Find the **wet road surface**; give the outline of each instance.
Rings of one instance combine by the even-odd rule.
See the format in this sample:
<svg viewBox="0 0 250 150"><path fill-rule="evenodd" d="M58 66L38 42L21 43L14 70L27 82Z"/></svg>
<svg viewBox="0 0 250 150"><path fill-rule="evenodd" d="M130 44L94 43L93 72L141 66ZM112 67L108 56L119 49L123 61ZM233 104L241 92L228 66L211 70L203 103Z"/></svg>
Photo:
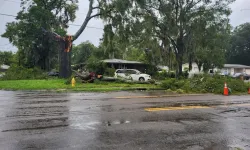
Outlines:
<svg viewBox="0 0 250 150"><path fill-rule="evenodd" d="M0 149L8 150L17 149L56 149L111 150L115 149L124 150L164 150L168 149L173 150L205 150L250 149L250 96L232 96L228 97L209 95L174 97L163 96L163 93L145 92L127 92L105 93L60 93L38 92L20 92L0 91Z"/></svg>

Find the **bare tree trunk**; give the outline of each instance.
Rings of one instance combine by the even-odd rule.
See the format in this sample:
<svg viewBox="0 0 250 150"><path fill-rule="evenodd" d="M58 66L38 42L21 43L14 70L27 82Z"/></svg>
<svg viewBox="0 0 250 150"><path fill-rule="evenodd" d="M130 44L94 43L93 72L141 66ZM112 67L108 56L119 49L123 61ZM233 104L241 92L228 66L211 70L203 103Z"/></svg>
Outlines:
<svg viewBox="0 0 250 150"><path fill-rule="evenodd" d="M72 47L70 48L70 52L66 52L65 49L65 42L61 40L60 42L59 57L59 77L62 78L68 78L70 77L72 73L71 68L71 55Z"/></svg>
<svg viewBox="0 0 250 150"><path fill-rule="evenodd" d="M177 58L176 56L178 67L178 77L182 75L183 73L182 69L183 57L181 54L177 54Z"/></svg>

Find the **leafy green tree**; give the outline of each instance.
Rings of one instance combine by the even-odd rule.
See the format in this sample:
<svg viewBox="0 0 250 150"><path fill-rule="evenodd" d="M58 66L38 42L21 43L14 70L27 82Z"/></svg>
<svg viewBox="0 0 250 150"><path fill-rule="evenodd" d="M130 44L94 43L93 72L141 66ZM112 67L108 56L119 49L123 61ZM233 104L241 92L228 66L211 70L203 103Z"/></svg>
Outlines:
<svg viewBox="0 0 250 150"><path fill-rule="evenodd" d="M241 25L240 25L237 27L235 29L232 34L230 41L230 47L227 52L227 62L230 63L237 64L250 65L250 23L246 23Z"/></svg>
<svg viewBox="0 0 250 150"><path fill-rule="evenodd" d="M14 63L14 54L10 51L0 51L0 65L4 64L7 65L12 65L10 64Z"/></svg>
<svg viewBox="0 0 250 150"><path fill-rule="evenodd" d="M114 29L114 31L124 38L124 39L131 40L131 38L143 41L150 39L153 40L158 40L163 51L163 52L168 54L170 59L171 53L174 53L175 57L178 67L177 69L179 74L182 74L182 64L184 60L185 54L187 54L187 48L190 43L192 37L195 37L197 32L195 32L196 28L202 24L211 25L221 23L220 25L224 26L225 22L230 14L231 10L230 11L229 5L235 0L213 0L215 1L207 0L134 0L130 1L124 1L119 8L114 12L109 15L112 19L106 21L111 24Z"/></svg>
<svg viewBox="0 0 250 150"><path fill-rule="evenodd" d="M84 42L78 45L73 47L72 52L72 63L75 64L86 63L87 61L91 56L94 51L96 51L97 47L94 46L94 45L87 41L88 42Z"/></svg>
<svg viewBox="0 0 250 150"><path fill-rule="evenodd" d="M230 36L230 32L231 26L229 25L227 20L223 20L226 22L215 22L207 24L207 22L205 22L198 27L197 26L196 32L198 32L193 35L197 35L191 39L190 44L187 50L188 53L189 63L196 62L200 71L202 66L203 66L203 71L207 72L208 70L216 67L221 68L225 62L225 56L226 50L228 47L229 40Z"/></svg>
<svg viewBox="0 0 250 150"><path fill-rule="evenodd" d="M120 9L120 4L124 0L99 1L101 0L89 0L88 14L83 18L83 22L78 31L68 40L64 40L65 33L69 21L73 21L75 18L75 12L77 9L77 0L47 0L49 1L41 0L22 0L21 6L23 7L23 11L19 12L15 22L7 24L7 28L6 32L1 36L8 38L20 51L18 56L25 56L19 59L26 62L18 64L23 64L28 67L40 66L42 69L49 70L54 67L53 65L55 60L58 60L54 58L59 58L59 75L66 78L71 75L71 53L68 48L72 50L71 44L80 36L85 29L89 21L93 18L104 16L108 16L110 12L114 10L114 8ZM59 41L56 45L55 39L59 35L62 37L56 39ZM66 51L65 52L65 47L68 47Z"/></svg>
<svg viewBox="0 0 250 150"><path fill-rule="evenodd" d="M132 47L133 48L128 48L126 52L125 53L124 59L126 60L137 61L144 61L146 60L145 56L146 57L144 50L138 48Z"/></svg>
<svg viewBox="0 0 250 150"><path fill-rule="evenodd" d="M76 0L52 0L48 1L34 0L22 0L21 6L23 7L23 10L19 12L16 18L16 21L7 24L7 28L5 33L1 36L8 38L10 42L14 45L18 47L18 56L20 56L19 60L19 64L28 67L33 67L37 66L44 70L49 70L55 67L55 64L58 63L58 48L57 43L54 38L50 36L45 34L45 31L55 32L62 36L66 34L67 23L70 21L74 21L75 17L75 12L77 9Z"/></svg>

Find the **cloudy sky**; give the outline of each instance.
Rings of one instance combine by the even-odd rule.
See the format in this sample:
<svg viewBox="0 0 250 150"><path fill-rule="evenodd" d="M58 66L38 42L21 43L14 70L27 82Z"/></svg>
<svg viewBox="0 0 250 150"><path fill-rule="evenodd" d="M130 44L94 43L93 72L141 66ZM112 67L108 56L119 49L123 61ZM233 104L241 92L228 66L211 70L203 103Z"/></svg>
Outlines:
<svg viewBox="0 0 250 150"><path fill-rule="evenodd" d="M250 0L235 0L237 1L233 4L231 6L233 12L231 16L230 15L231 23L234 27L241 24L246 22L250 22ZM99 43L99 40L102 36L103 32L102 27L103 29L103 24L101 20L96 19L92 19L89 23L87 28L82 34L75 42L75 44L78 44L84 41L89 41L96 45L100 44ZM20 12L20 1L22 0L0 0L0 14L5 14L16 15L19 10ZM85 17L86 14L88 10L88 0L79 0L79 9L77 13L77 17L74 23L72 24L80 25ZM10 51L8 50L15 51L16 51L16 48L11 45L8 41L9 40L0 37L0 51L5 51L3 50ZM5 30L5 26L7 22L11 22L14 21L14 17L0 15L0 36ZM78 30L79 26L75 26L71 25L68 30L68 34L73 34Z"/></svg>

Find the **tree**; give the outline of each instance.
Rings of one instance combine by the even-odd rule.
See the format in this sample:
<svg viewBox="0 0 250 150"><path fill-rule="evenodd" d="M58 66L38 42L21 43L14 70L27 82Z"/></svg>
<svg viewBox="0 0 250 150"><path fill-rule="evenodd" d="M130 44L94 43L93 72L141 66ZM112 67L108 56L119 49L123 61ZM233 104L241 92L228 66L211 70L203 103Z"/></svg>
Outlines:
<svg viewBox="0 0 250 150"><path fill-rule="evenodd" d="M14 55L11 51L7 52L9 51L2 51L4 52L0 51L0 65L4 64L7 65L11 65L14 61Z"/></svg>
<svg viewBox="0 0 250 150"><path fill-rule="evenodd" d="M71 58L72 42L76 40L85 29L89 21L93 18L101 16L107 17L114 7L119 9L123 0L111 0L107 1L93 0L89 0L89 5L88 12L81 26L77 32L72 36L65 36L66 33L65 30L69 21L73 21L75 18L75 12L77 8L77 0L51 0L47 1L43 0L22 0L23 11L19 12L16 23L15 21L7 25L7 31L1 36L8 38L15 45L19 48L21 56L26 56L23 60L27 61L24 63L29 67L33 67L37 65L46 70L50 70L51 58L56 58L57 56L53 54L58 54L59 60L59 76L66 78L71 75ZM57 40L59 44L59 54L54 52L56 44L55 44L54 40Z"/></svg>
<svg viewBox="0 0 250 150"><path fill-rule="evenodd" d="M228 23L228 20L223 20L207 24L206 22L205 22L198 27L196 28L195 32L199 32L193 35L197 35L191 39L190 44L187 48L188 55L188 59L189 63L196 62L198 66L200 71L201 71L201 67L203 66L203 71L206 72L210 69L214 68L216 67L221 68L225 62L225 56L226 50L228 47L229 40L231 27Z"/></svg>
<svg viewBox="0 0 250 150"><path fill-rule="evenodd" d="M235 28L230 39L230 46L227 52L227 62L230 63L237 64L250 65L250 27L250 23L244 23L246 24L239 25L239 26Z"/></svg>
<svg viewBox="0 0 250 150"><path fill-rule="evenodd" d="M91 56L94 51L96 51L97 47L94 46L94 45L87 41L88 42L84 42L76 46L73 46L72 53L72 63L75 64L86 63L87 61Z"/></svg>
<svg viewBox="0 0 250 150"><path fill-rule="evenodd" d="M69 21L73 21L75 18L75 12L77 9L76 0L51 0L47 1L43 0L22 0L21 5L24 8L17 14L16 21L6 24L7 28L5 33L1 36L8 38L10 42L14 45L18 47L18 51L17 56L21 58L19 58L19 65L23 65L27 67L33 67L37 66L44 70L49 70L55 67L55 64L58 63L58 47L57 43L52 36L48 35L43 31L55 32L62 36L66 35L67 24Z"/></svg>
<svg viewBox="0 0 250 150"><path fill-rule="evenodd" d="M91 0L89 0L89 3L88 12L81 26L77 32L71 37L72 36L66 36L68 37L64 38L66 40L61 40L61 48L62 48L59 55L60 59L60 63L59 76L62 77L66 78L70 76L71 74L71 60L72 42L76 40L82 33L85 29L89 21L93 18L95 18L101 16L106 16L106 14L112 11L114 6L115 6L114 4L109 2L110 1ZM66 51L65 49L66 46Z"/></svg>
<svg viewBox="0 0 250 150"><path fill-rule="evenodd" d="M140 61L144 62L148 64L153 64L155 65L160 64L165 65L166 63L163 58L165 56L161 50L161 48L159 45L159 41L156 39L149 39L146 34L145 36L140 35L143 39L144 40L135 38L127 37L116 32L113 32L112 27L111 25L107 25L104 30L103 43L102 41L101 45L105 51L105 53L108 53L110 59L113 58L129 60L133 60ZM125 32L129 33L129 30Z"/></svg>
<svg viewBox="0 0 250 150"><path fill-rule="evenodd" d="M174 53L177 63L178 67L177 69L179 74L182 74L182 64L184 60L184 57L188 50L188 45L190 44L191 38L196 36L195 31L198 26L202 24L209 26L219 22L223 23L227 20L231 12L229 6L234 0L213 0L215 1L207 0L134 0L130 1L124 1L122 7L114 13L109 15L113 18L107 21L111 24L114 29L115 27L115 32L129 40L131 37L140 40L145 40L145 38L159 41L163 54L167 53L170 57L172 52ZM220 24L223 26L224 24Z"/></svg>

